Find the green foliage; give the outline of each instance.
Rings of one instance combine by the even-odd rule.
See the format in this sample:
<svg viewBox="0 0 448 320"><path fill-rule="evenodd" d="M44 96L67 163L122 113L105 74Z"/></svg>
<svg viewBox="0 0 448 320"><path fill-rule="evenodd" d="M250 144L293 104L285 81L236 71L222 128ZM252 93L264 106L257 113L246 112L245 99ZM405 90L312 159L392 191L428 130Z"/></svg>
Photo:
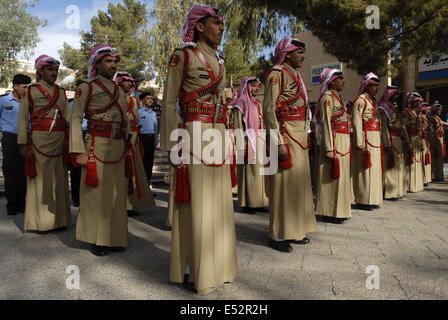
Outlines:
<svg viewBox="0 0 448 320"><path fill-rule="evenodd" d="M32 49L35 48L39 41L37 29L40 26L45 26L46 22L26 12L26 9L35 5L38 1L26 1L4 0L0 0L0 85L7 86L17 71L18 64L16 60L17 56L20 52L24 52L27 57L32 53Z"/></svg>
<svg viewBox="0 0 448 320"><path fill-rule="evenodd" d="M131 73L136 80L137 85L146 80L150 79L151 75L145 63L144 58L147 48L145 40L145 35L147 27L147 9L144 3L133 0L124 0L123 3L118 3L117 5L109 4L107 12L99 11L97 15L91 19L91 30L88 32L81 32L81 48L78 50L65 43L63 49L59 51L61 59L65 66L78 71L77 75L77 79L82 79L87 77L89 51L95 46L99 44L107 44L117 49L121 57L119 65L119 71L126 71Z"/></svg>
<svg viewBox="0 0 448 320"><path fill-rule="evenodd" d="M226 61L226 68L228 81L237 81L244 76L250 75L250 65L255 62L257 55L267 46L273 45L281 35L297 33L303 28L296 17L288 13L269 12L264 6L245 8L241 0L206 0L202 2L219 8L226 15L226 29L223 41L222 48ZM155 24L148 35L150 44L150 49L148 53L148 58L157 75L156 82L161 85L165 81L168 61L174 49L181 44L180 30L183 25L189 9L197 1L187 0L155 0L150 16L154 18Z"/></svg>
<svg viewBox="0 0 448 320"><path fill-rule="evenodd" d="M362 75L372 70L383 76L387 71L387 56L390 51L395 73L403 69L405 58L412 55L419 56L429 52L446 51L448 47L448 0L418 0L412 1L390 0L278 0L274 2L266 0L243 0L247 6L267 7L274 12L292 14L303 20L307 29L312 31L324 44L325 50L357 70ZM366 8L370 5L377 5L380 10L380 29L367 30L366 23L367 15Z"/></svg>

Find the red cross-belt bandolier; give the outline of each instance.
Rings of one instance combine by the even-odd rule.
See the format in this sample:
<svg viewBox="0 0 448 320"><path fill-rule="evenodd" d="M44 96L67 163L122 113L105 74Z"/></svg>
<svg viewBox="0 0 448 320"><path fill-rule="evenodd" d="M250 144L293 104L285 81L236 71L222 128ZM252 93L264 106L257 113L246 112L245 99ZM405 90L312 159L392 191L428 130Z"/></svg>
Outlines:
<svg viewBox="0 0 448 320"><path fill-rule="evenodd" d="M132 157L128 141L126 139L126 131L127 125L122 107L118 104L119 94L119 87L114 83L114 94L98 79L92 80L94 81L87 82L89 86L89 92L85 107L85 115L88 122L88 128L87 132L91 137L91 145L86 168L85 184L89 187L96 187L99 183L97 172L96 161L97 160L104 164L111 164L118 163L125 158L125 176L130 179L133 177L132 162ZM100 137L119 140L124 139L124 147L122 155L118 160L110 161L106 161L98 157L95 153L95 137ZM97 85L110 97L111 101L103 108L94 110L89 108L91 97L92 96L93 82ZM121 115L121 122L109 121L102 120L111 110L115 105ZM92 117L99 114L103 114L102 118L96 120ZM128 191L132 193L132 188Z"/></svg>
<svg viewBox="0 0 448 320"><path fill-rule="evenodd" d="M141 140L141 136L140 127L142 127L138 125L138 119L134 116L133 112L135 105L134 99L131 97L129 102L127 106L127 112L129 119L132 114L132 121L130 121L131 128L130 128L132 132L136 132L137 136L136 143L140 151L141 158L144 159L144 151L143 146ZM136 162L136 150L134 144L131 143L130 145L132 157L132 164L136 182L137 192L138 199L143 199L142 188L140 182L140 176L139 178ZM131 178L128 183L133 183Z"/></svg>
<svg viewBox="0 0 448 320"><path fill-rule="evenodd" d="M290 139L300 146L304 150L308 150L311 145L311 141L309 137L307 137L307 146L303 146L300 142L293 137L288 130L286 125L286 121L306 121L308 111L308 107L306 105L300 106L296 106L295 104L301 96L304 102L306 100L300 82L294 73L285 66L281 70L282 85L276 104L276 113L277 121L280 121L281 132L288 154L286 161L279 161L279 167L283 169L288 169L293 166L290 148L289 144L287 142L286 135L290 136ZM284 101L278 101L284 91L285 81L285 76L284 72L288 73L291 78L295 81L297 89L294 96ZM272 69L266 74L265 81L266 80L274 69Z"/></svg>
<svg viewBox="0 0 448 320"><path fill-rule="evenodd" d="M220 64L220 72L216 77L212 68L207 60L202 53L197 47L190 48L208 71L211 82L204 86L190 92L186 92L182 87L187 75L189 63L189 52L187 48L183 48L184 56L184 68L179 95L179 103L181 108L182 120L183 120L182 129L185 129L186 122L198 121L204 123L215 123L225 124L227 129L230 127L227 106L223 104L219 109L219 113L216 119L217 105L211 101L213 97L221 100L219 88L222 82L224 75L224 67ZM182 161L177 167L176 176L176 192L175 201L178 203L186 203L190 201L189 181L188 168ZM190 155L201 161L205 166L221 167L226 163L230 156L234 156L230 166L232 187L236 186L238 182L236 174L236 162L234 148L233 144L233 151L224 160L221 164L213 164L207 163L202 159L189 150ZM211 95L211 97L202 101L197 100L207 95ZM182 150L186 149L183 139L182 140Z"/></svg>
<svg viewBox="0 0 448 320"><path fill-rule="evenodd" d="M25 175L30 178L34 178L37 174L36 161L34 150L45 157L54 158L59 157L63 154L63 162L67 167L70 163L70 157L68 152L69 142L68 137L69 133L66 120L63 117L61 108L57 104L57 100L59 99L60 91L59 87L56 85L52 97L39 83L35 87L48 99L49 103L43 107L36 111L34 111L34 104L31 93L31 89L35 86L30 86L28 90L28 97L30 104L30 113L31 131L29 137L29 143L26 154ZM36 145L33 143L32 136L34 131L43 131L47 132L60 131L64 131L65 133L63 148L62 153L54 155L48 154L38 149ZM55 118L46 118L52 109L55 109Z"/></svg>
<svg viewBox="0 0 448 320"><path fill-rule="evenodd" d="M343 108L340 112L331 116L330 125L331 123L332 132L333 146L335 154L333 160L332 179L340 179L340 166L339 159L337 155L344 157L350 154L350 162L352 162L352 148L350 143L349 150L345 153L341 152L336 148L335 137L335 133L342 134L350 135L351 131L351 121L343 121L341 120L345 113L348 118L348 113L345 105L338 95L335 95L332 90L332 95L333 103L334 105L334 98L336 98L339 102Z"/></svg>
<svg viewBox="0 0 448 320"><path fill-rule="evenodd" d="M383 161L384 157L383 150L383 146L381 142L379 146L372 145L369 141L367 132L369 131L380 132L380 123L376 116L377 108L376 102L372 101L368 96L365 96L363 109L362 116L363 130L365 139L364 162L364 168L367 169L372 167L371 158L371 154L369 150L368 151L368 146L375 148L379 148L381 153L381 164L382 170L384 173L384 168ZM364 120L364 115L367 105L366 99L369 101L373 107L372 117L368 120ZM359 97L355 101L355 102L361 97Z"/></svg>

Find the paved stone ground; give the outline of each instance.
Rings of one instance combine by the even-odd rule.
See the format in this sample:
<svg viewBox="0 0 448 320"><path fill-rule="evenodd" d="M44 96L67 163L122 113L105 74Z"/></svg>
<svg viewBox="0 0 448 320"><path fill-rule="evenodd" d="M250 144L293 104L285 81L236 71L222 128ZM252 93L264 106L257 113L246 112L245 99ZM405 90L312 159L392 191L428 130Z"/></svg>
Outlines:
<svg viewBox="0 0 448 320"><path fill-rule="evenodd" d="M5 198L0 199L0 299L238 299L448 299L448 182L438 184L431 184L424 192L406 195L403 200L396 202L385 202L379 210L373 212L353 211L353 218L345 225L335 225L319 222L319 231L310 235L311 243L306 246L294 245L294 252L290 254L279 253L267 247L268 213L250 215L235 213L238 244L238 277L234 283L224 285L208 296L200 297L189 292L180 286L169 283L170 232L165 226L168 192L166 187L155 188L157 208L141 211L140 215L129 219L129 247L124 253L112 253L108 256L100 258L92 255L85 244L75 240L75 227L71 226L68 230L44 235L23 232L23 215L7 217L5 207ZM80 270L80 290L66 290L66 268L70 265L77 265ZM380 271L380 290L366 290L366 266L377 265ZM77 210L72 206L72 213L75 222Z"/></svg>

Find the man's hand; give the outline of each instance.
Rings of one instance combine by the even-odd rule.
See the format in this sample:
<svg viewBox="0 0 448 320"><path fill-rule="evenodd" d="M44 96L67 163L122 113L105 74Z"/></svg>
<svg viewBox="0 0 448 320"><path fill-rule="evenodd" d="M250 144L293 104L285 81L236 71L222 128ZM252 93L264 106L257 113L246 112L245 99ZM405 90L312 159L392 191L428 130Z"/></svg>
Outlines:
<svg viewBox="0 0 448 320"><path fill-rule="evenodd" d="M357 145L357 149L362 150L364 150L364 147L360 145Z"/></svg>
<svg viewBox="0 0 448 320"><path fill-rule="evenodd" d="M26 157L27 145L22 144L21 146L20 144L19 150L19 154L23 157L25 158Z"/></svg>
<svg viewBox="0 0 448 320"><path fill-rule="evenodd" d="M278 157L280 162L286 161L288 157L288 152L287 148L285 144L283 144L278 146Z"/></svg>
<svg viewBox="0 0 448 320"><path fill-rule="evenodd" d="M334 159L335 157L335 152L333 151L330 151L326 152L326 157L330 159Z"/></svg>
<svg viewBox="0 0 448 320"><path fill-rule="evenodd" d="M87 165L88 161L88 155L85 153L81 153L83 154L78 154L76 157L76 163L81 166L83 166Z"/></svg>

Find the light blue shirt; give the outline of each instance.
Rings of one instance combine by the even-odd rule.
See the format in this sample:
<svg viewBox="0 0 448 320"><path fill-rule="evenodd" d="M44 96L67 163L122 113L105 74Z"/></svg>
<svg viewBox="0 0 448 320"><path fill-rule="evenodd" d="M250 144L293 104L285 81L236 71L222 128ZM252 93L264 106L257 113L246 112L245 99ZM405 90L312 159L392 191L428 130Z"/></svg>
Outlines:
<svg viewBox="0 0 448 320"><path fill-rule="evenodd" d="M0 97L0 132L6 132L14 134L18 133L19 108L19 101L14 97L12 93L7 95Z"/></svg>
<svg viewBox="0 0 448 320"><path fill-rule="evenodd" d="M149 112L145 107L140 107L138 111L139 118L138 121L141 126L141 130L140 128L142 134L154 134L155 136L155 143L157 146L157 137L158 129L157 118L156 114L153 110L149 108Z"/></svg>
<svg viewBox="0 0 448 320"><path fill-rule="evenodd" d="M88 127L88 121L84 116L83 118L82 125L82 129L83 131L87 131ZM72 111L73 105L73 101L69 102L70 111Z"/></svg>

